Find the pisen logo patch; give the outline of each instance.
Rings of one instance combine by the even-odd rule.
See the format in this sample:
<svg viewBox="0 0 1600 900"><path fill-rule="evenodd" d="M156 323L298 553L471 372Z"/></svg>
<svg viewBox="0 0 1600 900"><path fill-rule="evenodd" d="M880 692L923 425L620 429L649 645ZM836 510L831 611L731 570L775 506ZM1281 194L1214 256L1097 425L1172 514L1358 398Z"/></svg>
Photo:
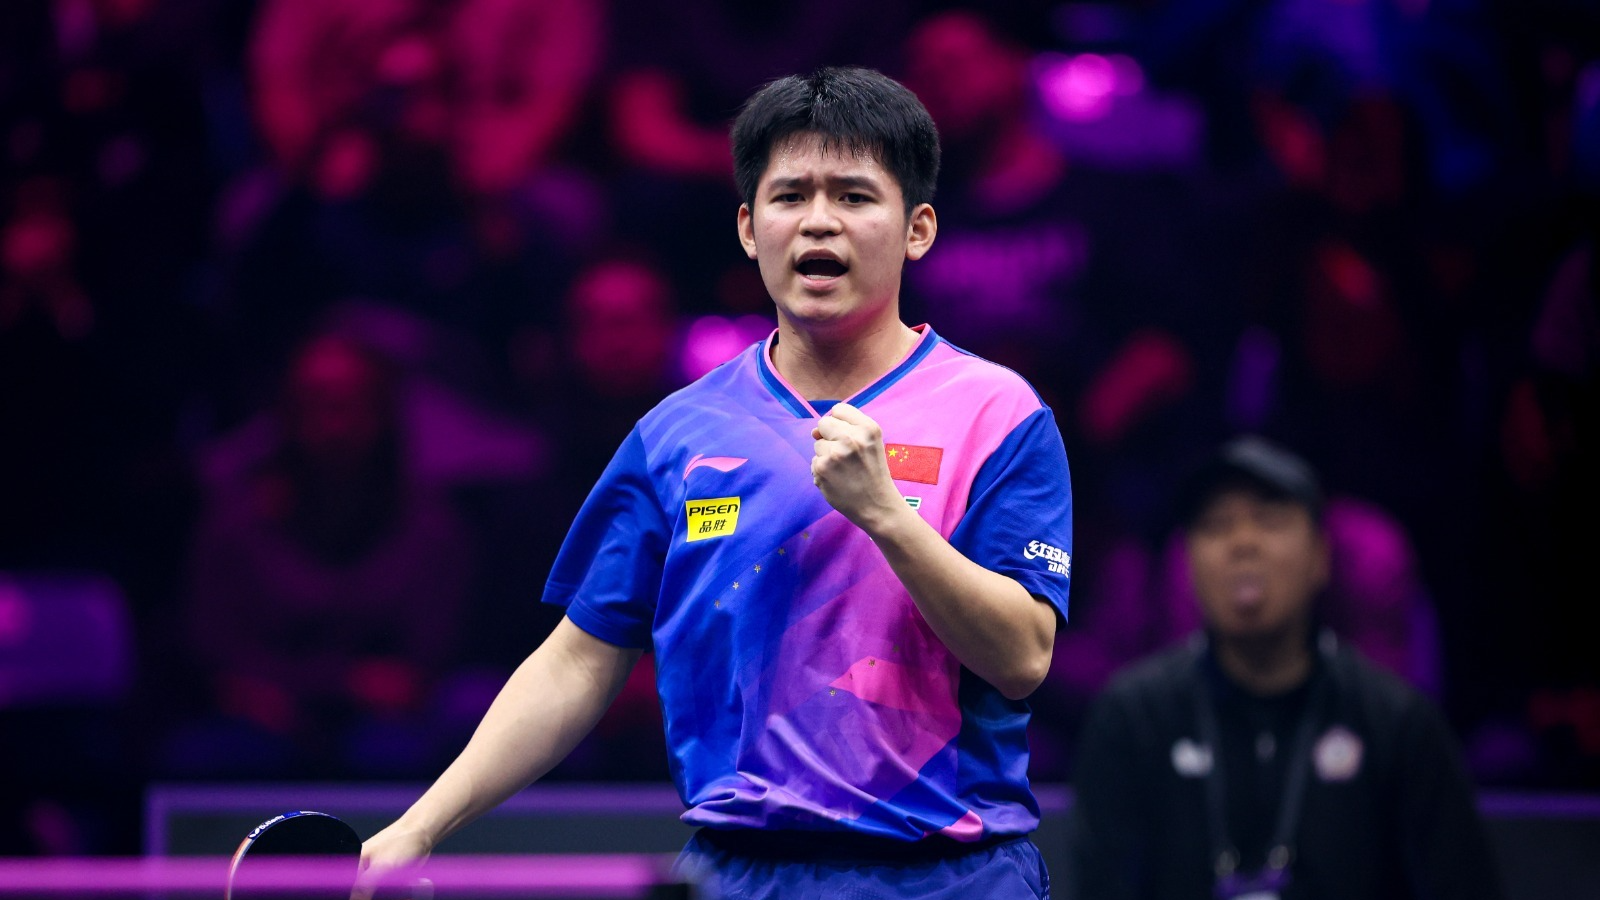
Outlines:
<svg viewBox="0 0 1600 900"><path fill-rule="evenodd" d="M705 539L725 536L734 533L737 526L741 502L739 497L686 500L687 528L686 541L692 542Z"/></svg>
<svg viewBox="0 0 1600 900"><path fill-rule="evenodd" d="M1044 559L1047 563L1050 572L1070 576L1070 555L1061 549L1057 547L1035 540L1029 542L1023 554L1027 560Z"/></svg>

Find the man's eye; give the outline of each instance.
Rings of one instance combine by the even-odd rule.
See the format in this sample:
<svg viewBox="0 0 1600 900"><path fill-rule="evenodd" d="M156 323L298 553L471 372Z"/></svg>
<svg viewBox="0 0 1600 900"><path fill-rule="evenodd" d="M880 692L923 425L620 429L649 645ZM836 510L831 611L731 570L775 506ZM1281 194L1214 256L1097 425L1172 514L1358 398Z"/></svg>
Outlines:
<svg viewBox="0 0 1600 900"><path fill-rule="evenodd" d="M1258 522L1265 528L1279 530L1289 527L1295 519L1295 508L1288 506L1273 505L1264 508L1258 514Z"/></svg>
<svg viewBox="0 0 1600 900"><path fill-rule="evenodd" d="M870 198L866 194L852 192L844 194L841 199L848 204L859 204L869 202Z"/></svg>

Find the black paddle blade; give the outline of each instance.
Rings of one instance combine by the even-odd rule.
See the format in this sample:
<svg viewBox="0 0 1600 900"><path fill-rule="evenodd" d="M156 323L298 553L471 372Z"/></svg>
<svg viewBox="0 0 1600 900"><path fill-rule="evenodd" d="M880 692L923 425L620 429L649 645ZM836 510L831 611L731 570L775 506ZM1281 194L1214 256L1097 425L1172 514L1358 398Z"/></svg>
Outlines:
<svg viewBox="0 0 1600 900"><path fill-rule="evenodd" d="M262 900L286 895L281 891L273 891L251 883L252 860L269 856L331 857L348 859L349 883L342 892L329 893L329 898L347 898L355 880L361 852L361 840L352 827L335 816L313 811L292 811L265 821L252 830L241 843L232 860L225 900ZM318 896L296 891L293 896L304 898Z"/></svg>

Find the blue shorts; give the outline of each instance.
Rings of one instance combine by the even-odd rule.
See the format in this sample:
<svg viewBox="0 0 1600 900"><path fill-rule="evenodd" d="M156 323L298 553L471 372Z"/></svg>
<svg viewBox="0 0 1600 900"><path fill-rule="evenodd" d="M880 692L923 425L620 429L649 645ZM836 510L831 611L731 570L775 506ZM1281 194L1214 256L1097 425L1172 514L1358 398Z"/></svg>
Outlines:
<svg viewBox="0 0 1600 900"><path fill-rule="evenodd" d="M947 841L910 844L863 838L818 842L805 833L715 832L703 828L691 838L678 858L674 871L698 884L699 896L713 900L801 900L805 898L838 898L852 900L1050 900L1049 878L1040 852L1026 836L1004 837L968 848Z"/></svg>

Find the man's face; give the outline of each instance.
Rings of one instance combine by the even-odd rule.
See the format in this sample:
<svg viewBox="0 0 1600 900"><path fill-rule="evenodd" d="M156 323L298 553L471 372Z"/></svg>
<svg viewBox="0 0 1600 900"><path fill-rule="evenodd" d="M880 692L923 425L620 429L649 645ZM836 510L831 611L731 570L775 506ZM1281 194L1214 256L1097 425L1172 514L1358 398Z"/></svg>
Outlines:
<svg viewBox="0 0 1600 900"><path fill-rule="evenodd" d="M1328 551L1324 535L1305 507L1291 500L1269 498L1244 487L1220 491L1203 509L1186 534L1186 546L1192 581L1205 619L1220 640L1299 640L1309 619L1312 602L1329 577Z"/></svg>
<svg viewBox="0 0 1600 900"><path fill-rule="evenodd" d="M645 265L623 261L605 261L592 267L580 276L568 299L569 328L575 357L585 380L603 395L614 397L633 397L660 391L671 348L674 328L670 288L662 274Z"/></svg>
<svg viewBox="0 0 1600 900"><path fill-rule="evenodd" d="M313 462L321 466L344 469L365 464L394 426L390 413L391 401L379 372L369 360L337 340L321 340L310 347L300 356L289 376L289 436Z"/></svg>
<svg viewBox="0 0 1600 900"><path fill-rule="evenodd" d="M739 238L748 256L758 262L765 287L776 304L779 318L794 326L833 334L862 332L897 315L903 262L920 258L932 243L936 227L932 206L921 204L907 215L900 185L875 157L838 148L823 149L817 135L799 134L773 144L768 166L758 183L753 203L740 206L738 221Z"/></svg>

